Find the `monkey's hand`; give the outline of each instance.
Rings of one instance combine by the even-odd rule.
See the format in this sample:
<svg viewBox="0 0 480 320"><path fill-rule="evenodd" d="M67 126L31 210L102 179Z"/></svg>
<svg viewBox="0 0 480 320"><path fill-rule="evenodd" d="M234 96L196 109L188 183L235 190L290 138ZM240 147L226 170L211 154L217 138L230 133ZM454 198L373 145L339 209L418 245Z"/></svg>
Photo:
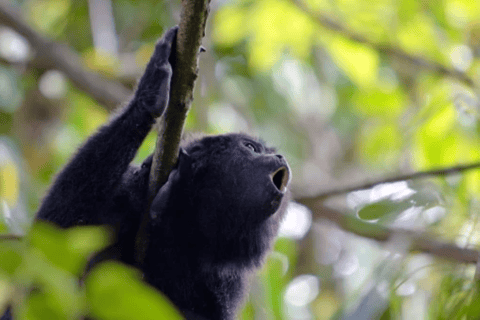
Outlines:
<svg viewBox="0 0 480 320"><path fill-rule="evenodd" d="M162 115L169 101L170 83L172 75L172 67L169 60L174 58L175 50L175 44L178 27L176 26L167 31L161 39L157 43L153 54L149 62L143 75L140 80L133 100L142 108L149 112L155 118Z"/></svg>

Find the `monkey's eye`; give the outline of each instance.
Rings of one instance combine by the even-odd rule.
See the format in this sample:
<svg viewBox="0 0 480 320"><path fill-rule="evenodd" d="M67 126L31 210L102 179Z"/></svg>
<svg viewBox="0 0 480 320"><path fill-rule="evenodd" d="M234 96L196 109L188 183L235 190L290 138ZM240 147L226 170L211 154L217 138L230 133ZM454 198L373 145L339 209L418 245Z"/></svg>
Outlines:
<svg viewBox="0 0 480 320"><path fill-rule="evenodd" d="M253 152L255 153L259 153L259 150L258 149L253 143L249 142L245 142L244 145Z"/></svg>

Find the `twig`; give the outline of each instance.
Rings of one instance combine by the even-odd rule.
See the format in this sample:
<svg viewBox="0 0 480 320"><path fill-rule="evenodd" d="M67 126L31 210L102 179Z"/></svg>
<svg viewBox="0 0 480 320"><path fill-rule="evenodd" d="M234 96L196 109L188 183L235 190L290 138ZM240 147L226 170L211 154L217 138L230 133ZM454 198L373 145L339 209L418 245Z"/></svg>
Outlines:
<svg viewBox="0 0 480 320"><path fill-rule="evenodd" d="M121 103L127 100L131 92L121 84L110 81L94 73L88 71L82 68L82 62L74 51L67 46L59 44L44 37L39 34L26 24L17 14L12 6L0 0L0 23L13 29L27 39L36 52L36 60L41 60L41 64L49 68L54 68L61 71L80 89L84 91L91 96L101 104L112 109Z"/></svg>
<svg viewBox="0 0 480 320"><path fill-rule="evenodd" d="M371 223L368 223L349 215L343 214L335 210L326 207L320 204L309 201L297 201L307 206L313 211L315 218L322 218L333 222L340 226L345 231L364 237L383 242L395 236L402 236L412 241L410 251L419 251L437 256L438 257L465 263L477 263L480 256L480 252L474 249L460 248L454 244L446 243L436 240L427 234L408 230L390 228Z"/></svg>
<svg viewBox="0 0 480 320"><path fill-rule="evenodd" d="M201 41L205 34L205 27L209 9L210 0L182 0L182 8L181 19L177 36L175 61L173 67L173 73L171 84L169 105L163 117L163 125L159 131L150 174L149 185L149 204L151 202L161 186L166 182L169 174L177 161L179 151L179 147L185 119L193 98L193 90L198 71L198 57ZM145 251L148 244L149 236L147 227L150 221L148 209L142 218L136 239L135 258L138 265L142 265L145 255Z"/></svg>
<svg viewBox="0 0 480 320"><path fill-rule="evenodd" d="M23 237L24 236L12 234L0 234L0 241L11 240L21 240Z"/></svg>
<svg viewBox="0 0 480 320"><path fill-rule="evenodd" d="M294 5L317 22L321 26L330 30L334 31L351 40L369 46L378 51L390 56L393 56L407 62L412 65L454 78L462 82L471 87L474 87L474 82L466 73L445 66L437 62L426 59L426 58L410 54L399 48L396 48L390 45L376 42L360 34L353 32L343 25L326 16L311 9L301 0L291 0Z"/></svg>
<svg viewBox="0 0 480 320"><path fill-rule="evenodd" d="M401 175L389 178L384 178L374 181L362 182L362 183L346 186L341 187L336 189L332 189L310 197L302 197L297 200L302 201L321 201L328 197L348 193L354 191L371 188L379 184L396 182L400 181L424 178L428 177L441 176L445 176L458 173L469 170L476 169L480 168L480 162L476 162L470 164L454 166L455 167L442 168L425 171L416 172L408 174Z"/></svg>

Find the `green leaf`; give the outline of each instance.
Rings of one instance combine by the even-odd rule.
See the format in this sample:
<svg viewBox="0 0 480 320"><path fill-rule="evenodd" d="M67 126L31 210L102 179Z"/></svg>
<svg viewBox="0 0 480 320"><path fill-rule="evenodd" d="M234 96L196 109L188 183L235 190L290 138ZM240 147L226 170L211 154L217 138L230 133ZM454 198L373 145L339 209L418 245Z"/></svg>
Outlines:
<svg viewBox="0 0 480 320"><path fill-rule="evenodd" d="M13 207L17 202L20 192L20 173L17 166L13 161L13 159L9 159L0 164L0 199L5 200L6 204Z"/></svg>
<svg viewBox="0 0 480 320"><path fill-rule="evenodd" d="M77 257L78 264L82 264L82 261L86 261L90 255L106 247L110 242L108 233L106 227L90 226L84 226L80 227L68 228L66 231L67 248L69 252L73 257Z"/></svg>
<svg viewBox="0 0 480 320"><path fill-rule="evenodd" d="M376 83L379 66L379 59L378 52L370 48L346 39L337 35L332 41L328 43L328 48L330 52L330 55L335 62L358 87L371 87Z"/></svg>
<svg viewBox="0 0 480 320"><path fill-rule="evenodd" d="M78 287L78 277L54 264L44 255L42 251L32 247L26 254L23 262L18 271L17 276L20 282L27 288L34 287L34 292L27 297L25 308L21 308L22 312L34 314L40 314L42 310L47 310L48 314L52 313L58 315L51 319L72 319L78 317L82 311L83 307L83 299L80 291ZM27 315L23 319L30 319L31 317ZM42 317L41 319L47 319Z"/></svg>
<svg viewBox="0 0 480 320"><path fill-rule="evenodd" d="M401 115L404 111L406 106L405 100L406 100L405 96L402 90L398 88L395 90L383 90L380 88L377 89L367 90L358 90L352 99L356 110L360 113L368 117L371 117L387 119L394 119Z"/></svg>
<svg viewBox="0 0 480 320"><path fill-rule="evenodd" d="M18 242L14 243L10 242L11 243L3 242L0 245L0 270L4 272L9 275L13 275L16 270L21 263L23 258L23 244Z"/></svg>
<svg viewBox="0 0 480 320"><path fill-rule="evenodd" d="M130 267L110 261L98 266L91 272L86 281L87 300L88 300L92 316L99 319L108 320L128 320L133 319L154 320L169 319L167 320L183 319L179 313L163 294L143 282L138 271Z"/></svg>
<svg viewBox="0 0 480 320"><path fill-rule="evenodd" d="M264 286L266 298L265 305L269 306L274 318L277 319L282 319L282 314L283 296L282 294L287 283L287 279L285 276L285 272L288 267L288 258L284 255L274 251L268 258L265 266L262 272L262 278Z"/></svg>
<svg viewBox="0 0 480 320"><path fill-rule="evenodd" d="M418 55L420 53L429 57L434 58L439 54L439 49L436 41L437 37L435 29L435 21L426 15L422 14L417 14L413 19L400 25L399 25L397 37L403 48L410 52Z"/></svg>
<svg viewBox="0 0 480 320"><path fill-rule="evenodd" d="M68 319L58 311L59 310L51 306L48 296L37 291L32 293L29 297L26 303L25 308L21 311L19 316L20 320L39 320L62 319Z"/></svg>
<svg viewBox="0 0 480 320"><path fill-rule="evenodd" d="M310 55L312 43L315 35L316 26L313 21L289 1L275 0L262 0L239 6L224 6L217 11L214 22L213 39L221 46L233 46L248 38L248 63L253 70L268 71L282 56L286 48L295 56L305 59Z"/></svg>
<svg viewBox="0 0 480 320"><path fill-rule="evenodd" d="M468 319L479 319L480 317L480 305L478 302L480 298L480 281L476 281L474 286L472 298L471 297L471 302L468 306Z"/></svg>
<svg viewBox="0 0 480 320"><path fill-rule="evenodd" d="M374 221L379 219L394 212L398 212L398 207L396 203L391 200L383 200L378 202L367 205L360 209L357 214L360 219L370 221Z"/></svg>
<svg viewBox="0 0 480 320"><path fill-rule="evenodd" d="M105 247L108 243L108 233L103 227L77 227L66 230L57 228L50 224L37 222L34 226L29 236L32 245L39 249L50 262L63 269L74 274L79 275L83 272L87 262L87 258L93 253L98 251Z"/></svg>
<svg viewBox="0 0 480 320"><path fill-rule="evenodd" d="M221 45L226 46L231 46L236 44L245 38L246 36L248 26L245 22L245 17L246 13L245 10L237 6L224 6L217 10L214 17L214 22L213 37L214 41Z"/></svg>

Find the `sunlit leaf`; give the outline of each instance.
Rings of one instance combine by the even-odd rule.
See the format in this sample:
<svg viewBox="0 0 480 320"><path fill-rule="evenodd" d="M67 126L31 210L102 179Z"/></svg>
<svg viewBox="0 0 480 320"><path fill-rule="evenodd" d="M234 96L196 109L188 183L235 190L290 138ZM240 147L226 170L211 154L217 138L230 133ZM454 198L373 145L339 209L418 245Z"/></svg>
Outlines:
<svg viewBox="0 0 480 320"><path fill-rule="evenodd" d="M479 158L480 154L478 152L477 142L470 139L461 132L456 121L456 115L454 107L451 104L447 106L439 109L437 113L428 120L416 133L414 151L415 164L419 167L436 167L467 162L468 161L474 161Z"/></svg>
<svg viewBox="0 0 480 320"><path fill-rule="evenodd" d="M83 54L84 64L90 69L98 71L113 76L118 74L120 69L120 62L115 55L97 48L91 48L90 50L86 50Z"/></svg>
<svg viewBox="0 0 480 320"><path fill-rule="evenodd" d="M16 165L12 161L8 161L0 165L0 198L6 199L7 205L12 206L16 204L19 194L20 184L18 170Z"/></svg>
<svg viewBox="0 0 480 320"><path fill-rule="evenodd" d="M425 15L421 14L417 14L412 20L400 25L398 32L398 38L403 48L410 52L417 54L421 53L433 58L438 55L438 49L436 41L436 34L434 28L434 21Z"/></svg>
<svg viewBox="0 0 480 320"><path fill-rule="evenodd" d="M36 0L26 1L26 11L28 16L38 29L39 28L43 33L53 34L57 34L61 33L66 24L66 16L70 10L71 0L54 0L48 1Z"/></svg>
<svg viewBox="0 0 480 320"><path fill-rule="evenodd" d="M440 109L438 113L427 121L424 126L424 134L434 137L442 137L446 135L450 129L454 126L456 118L455 110L452 104L444 108Z"/></svg>
<svg viewBox="0 0 480 320"><path fill-rule="evenodd" d="M478 16L480 13L480 7L477 1L461 0L449 0L444 2L444 8L447 18L448 22L453 26L459 28L464 27L470 23L477 21Z"/></svg>
<svg viewBox="0 0 480 320"><path fill-rule="evenodd" d="M467 190L473 194L475 194L480 195L480 170L474 170L472 171L466 172L464 175L466 187Z"/></svg>
<svg viewBox="0 0 480 320"><path fill-rule="evenodd" d="M214 41L224 46L231 46L239 42L244 39L247 35L248 25L245 23L246 15L245 9L237 6L224 6L219 9L216 13L214 18L214 22L215 28L212 35Z"/></svg>
<svg viewBox="0 0 480 320"><path fill-rule="evenodd" d="M284 50L288 49L294 56L305 58L309 55L314 35L315 25L310 19L290 2L281 0L264 0L255 2L251 5L244 8L237 6L233 7L225 6L218 11L215 20L214 38L218 44L226 46L235 44L244 39L248 38L249 64L253 70L265 71L272 67L282 56Z"/></svg>
<svg viewBox="0 0 480 320"><path fill-rule="evenodd" d="M406 107L404 93L399 89L393 90L370 89L372 90L358 90L353 98L353 102L356 108L360 113L370 117L379 117L387 119L399 117Z"/></svg>
<svg viewBox="0 0 480 320"><path fill-rule="evenodd" d="M379 64L379 59L378 52L364 45L356 43L341 37L337 36L327 45L332 58L337 64L357 86L367 88L375 84L377 79Z"/></svg>
<svg viewBox="0 0 480 320"><path fill-rule="evenodd" d="M402 21L408 21L412 19L418 11L420 4L418 1L412 0L400 0L398 3L399 12L398 17Z"/></svg>

